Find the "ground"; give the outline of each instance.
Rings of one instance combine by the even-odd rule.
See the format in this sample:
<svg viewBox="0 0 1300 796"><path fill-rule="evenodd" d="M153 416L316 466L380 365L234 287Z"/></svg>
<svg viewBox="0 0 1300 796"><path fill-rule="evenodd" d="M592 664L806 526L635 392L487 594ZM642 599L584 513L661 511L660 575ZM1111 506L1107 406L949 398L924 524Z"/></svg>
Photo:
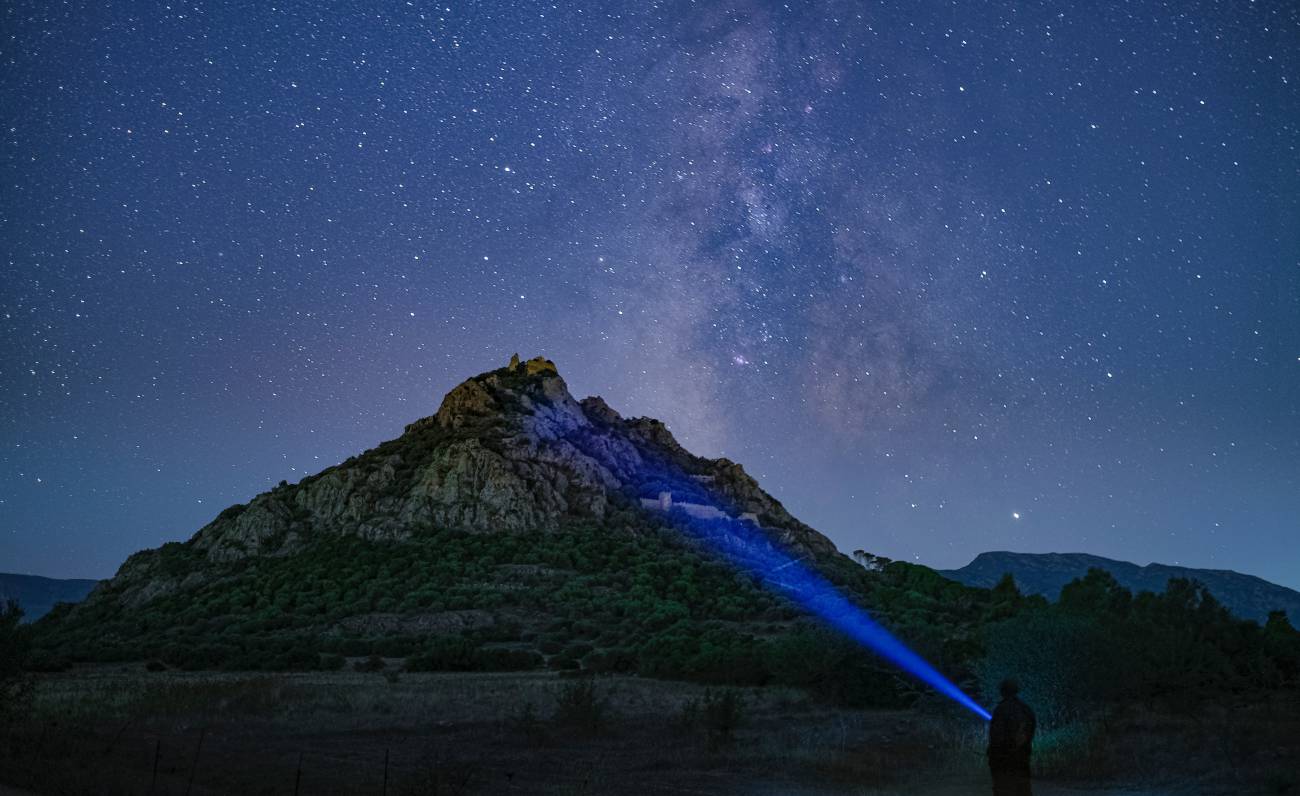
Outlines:
<svg viewBox="0 0 1300 796"><path fill-rule="evenodd" d="M750 794L757 796L976 794L990 790L979 755L984 723L932 705L905 711L855 710L828 707L790 689L744 689L735 711L709 707L704 686L628 677L584 681L543 673L494 674L320 673L282 675L148 672L139 665L82 669L41 678L26 717L5 728L0 747L0 794L288 794L348 793L427 794ZM1081 796L1085 794L1284 793L1295 786L1285 778L1296 744L1277 741L1277 775L1245 776L1228 747L1221 765L1202 750L1198 765L1172 766L1164 758L1125 763L1124 770L1039 778L1037 796ZM1168 759L1187 758L1171 740Z"/></svg>

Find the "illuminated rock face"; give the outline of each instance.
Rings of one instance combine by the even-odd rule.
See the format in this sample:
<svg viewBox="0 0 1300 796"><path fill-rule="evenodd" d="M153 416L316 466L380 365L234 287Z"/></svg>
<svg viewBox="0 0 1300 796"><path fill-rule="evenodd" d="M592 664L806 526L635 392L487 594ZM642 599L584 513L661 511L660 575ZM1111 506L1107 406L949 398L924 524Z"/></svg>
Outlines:
<svg viewBox="0 0 1300 796"><path fill-rule="evenodd" d="M721 519L728 518L751 522L758 526L757 516L752 512L745 512L738 518L732 518L724 511L713 505L688 502L674 501L671 492L664 491L659 494L658 498L641 498L640 502L643 508L657 511L666 512L677 510L697 519Z"/></svg>
<svg viewBox="0 0 1300 796"><path fill-rule="evenodd" d="M569 520L604 522L616 511L648 511L668 524L683 516L704 520L735 519L760 524L773 541L815 555L838 555L828 539L792 517L734 461L697 457L682 448L664 424L651 418L625 419L598 397L575 401L552 361L539 356L522 362L516 354L508 366L472 377L448 392L435 414L409 424L403 435L293 485L284 484L244 504L230 507L197 533L190 543L212 561L229 561L251 557L291 555L322 534L400 540L423 528L449 528L475 533L504 533L555 529ZM128 559L118 577L140 580L140 599L169 587L159 581L153 550Z"/></svg>
<svg viewBox="0 0 1300 796"><path fill-rule="evenodd" d="M540 375L545 374L558 375L558 370L554 362L541 356L536 357L521 363L519 353L514 353L510 359L506 369L512 372L518 371L522 365L524 375Z"/></svg>
<svg viewBox="0 0 1300 796"><path fill-rule="evenodd" d="M524 363L525 373L530 376L547 374L558 376L558 369L552 361L539 356L529 360Z"/></svg>

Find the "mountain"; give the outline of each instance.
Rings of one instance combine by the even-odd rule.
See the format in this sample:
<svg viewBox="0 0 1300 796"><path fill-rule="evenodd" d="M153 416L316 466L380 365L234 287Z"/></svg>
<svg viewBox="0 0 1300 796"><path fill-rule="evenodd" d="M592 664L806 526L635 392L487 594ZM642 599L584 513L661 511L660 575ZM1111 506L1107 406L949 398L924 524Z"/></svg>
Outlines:
<svg viewBox="0 0 1300 796"><path fill-rule="evenodd" d="M408 425L401 437L292 485L285 483L245 504L228 507L186 544L211 563L292 555L316 538L351 535L369 540L406 540L422 529L440 528L475 533L551 531L573 521L608 522L627 509L661 512L660 501L701 517L748 518L774 539L803 554L825 557L839 556L830 540L793 518L734 461L696 457L683 449L662 422L648 418L624 419L597 396L575 401L552 361L539 358L520 363L516 355L509 366L468 379L446 395L437 413ZM161 556L150 550L131 557L104 589L130 606L185 586L185 580L160 569Z"/></svg>
<svg viewBox="0 0 1300 796"><path fill-rule="evenodd" d="M84 599L100 581L81 579L55 579L37 576L7 573L0 573L0 604L10 600L17 600L24 612L23 622L32 622L49 612L58 602L77 603Z"/></svg>
<svg viewBox="0 0 1300 796"><path fill-rule="evenodd" d="M552 361L515 357L506 366L466 380L448 393L435 413L409 424L401 436L293 484L285 483L220 513L189 540L134 554L82 604L53 614L38 625L37 644L44 652L77 660L138 660L150 657L193 668L312 668L321 655L415 656L433 668L535 666L630 668L657 674L726 669L726 661L803 621L803 611L735 564L777 548L861 595L870 573L838 551L826 537L800 522L734 461L699 457L681 447L664 424L651 418L624 418L597 396L575 401ZM947 580L899 566L896 571L915 580L896 592L917 600L927 584L943 590ZM941 612L951 610L944 601L926 597ZM928 610L912 604L913 619Z"/></svg>
<svg viewBox="0 0 1300 796"><path fill-rule="evenodd" d="M979 554L970 564L955 570L939 570L940 574L970 586L990 589L1006 572L1011 574L1022 593L1042 595L1053 600L1057 599L1063 586L1073 580L1086 574L1089 568L1099 568L1112 574L1121 585L1133 592L1146 591L1163 592L1170 578L1184 578L1198 581L1231 612L1239 617L1263 622L1272 610L1284 610L1293 624L1300 625L1300 593L1256 577L1227 570L1198 569L1153 563L1145 566L1082 553L1060 553L1034 554L998 551Z"/></svg>

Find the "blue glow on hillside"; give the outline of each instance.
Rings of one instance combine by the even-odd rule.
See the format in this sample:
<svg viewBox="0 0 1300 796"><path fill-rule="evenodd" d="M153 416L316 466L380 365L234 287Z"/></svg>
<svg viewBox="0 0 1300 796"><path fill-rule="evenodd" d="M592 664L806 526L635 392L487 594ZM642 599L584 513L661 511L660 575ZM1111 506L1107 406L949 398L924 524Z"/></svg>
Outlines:
<svg viewBox="0 0 1300 796"><path fill-rule="evenodd" d="M925 660L847 599L829 582L796 559L777 549L746 521L724 520L729 533L721 536L700 532L699 538L720 552L737 566L760 577L769 588L779 591L877 655L987 721L991 714ZM695 523L688 521L687 525L698 529Z"/></svg>

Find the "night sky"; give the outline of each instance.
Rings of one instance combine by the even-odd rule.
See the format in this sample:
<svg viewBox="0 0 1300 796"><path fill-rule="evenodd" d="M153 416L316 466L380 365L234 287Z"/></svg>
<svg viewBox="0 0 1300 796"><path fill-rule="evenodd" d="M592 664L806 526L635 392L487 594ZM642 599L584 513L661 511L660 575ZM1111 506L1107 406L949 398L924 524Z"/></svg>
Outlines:
<svg viewBox="0 0 1300 796"><path fill-rule="evenodd" d="M852 549L951 568L986 550L1086 552L1134 561L1239 569L1300 589L1300 9L1293 2L1155 3L830 3L64 3L18 0L0 10L0 570L68 577L108 577L131 551L187 538L223 508L393 438L464 378L503 365L512 353L552 357L577 397L599 393L624 414L661 417L692 452L738 460L797 516Z"/></svg>

